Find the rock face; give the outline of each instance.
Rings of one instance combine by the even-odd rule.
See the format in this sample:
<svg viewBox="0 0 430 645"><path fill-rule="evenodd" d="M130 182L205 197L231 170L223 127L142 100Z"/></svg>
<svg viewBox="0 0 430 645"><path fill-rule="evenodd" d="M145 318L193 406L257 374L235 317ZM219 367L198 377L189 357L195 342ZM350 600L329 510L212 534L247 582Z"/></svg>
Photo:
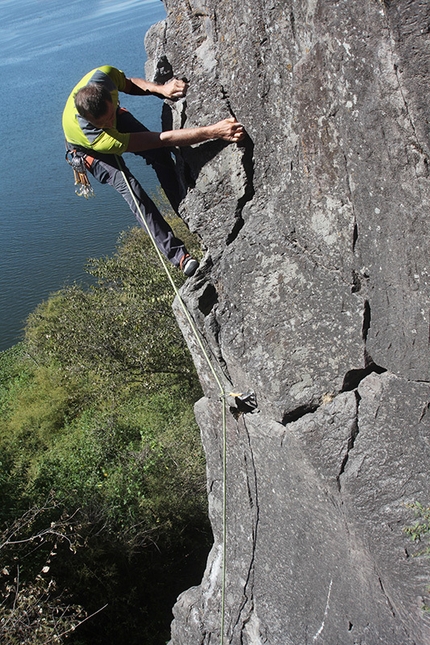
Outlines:
<svg viewBox="0 0 430 645"><path fill-rule="evenodd" d="M430 5L422 0L165 0L168 19L147 34L148 74L154 76L159 58L172 65L174 74L192 81L186 100L165 107L165 128L206 124L233 114L249 133L243 146L212 142L180 151L177 167L188 190L181 214L200 239L205 253L199 272L187 282L182 294L225 391L255 391L259 406L258 414L227 412L226 449L227 490L224 619L221 615L223 548L223 437L219 389L179 305L177 317L188 340L206 395L195 407L207 458L209 509L215 540L201 585L183 593L174 609L171 645L208 645L212 643L290 645L425 645L430 643L430 615L422 607L429 603L430 562L402 530L415 521L409 502L430 504L429 317L429 116Z"/></svg>

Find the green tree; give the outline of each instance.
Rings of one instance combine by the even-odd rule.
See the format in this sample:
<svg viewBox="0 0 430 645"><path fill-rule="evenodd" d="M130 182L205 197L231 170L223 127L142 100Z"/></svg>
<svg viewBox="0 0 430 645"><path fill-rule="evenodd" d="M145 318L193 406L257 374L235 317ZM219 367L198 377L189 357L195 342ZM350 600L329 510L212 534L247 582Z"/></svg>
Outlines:
<svg viewBox="0 0 430 645"><path fill-rule="evenodd" d="M199 581L210 540L206 509L204 459L193 414L193 402L202 394L192 362L171 310L173 296L170 282L160 269L150 243L142 231L135 229L123 236L114 257L89 261L88 269L93 281L91 287L68 286L41 304L29 318L24 343L0 356L0 484L0 520L6 527L29 507L42 507L47 496L55 500L49 520L55 524L63 517L79 515L81 548L70 551L65 542L59 544L50 568L60 598L64 588L69 590L70 603L92 614L107 602L109 606L98 621L98 616L88 621L69 638L80 645L117 642L157 644L167 641L171 607L178 592ZM35 576L51 549L47 540L26 560L35 566L21 566L21 589L35 590ZM173 278L179 286L183 279L179 271L173 269Z"/></svg>
<svg viewBox="0 0 430 645"><path fill-rule="evenodd" d="M163 382L163 377L193 381L195 376L185 343L171 311L172 293L170 282L160 267L149 240L140 229L134 229L124 237L117 253L112 258L94 259L89 262L88 271L97 281L88 291L75 285L64 289L39 306L27 321L26 337L31 351L42 357L45 363L54 360L60 363L65 373L70 377L78 375L87 381L88 387L93 393L108 386L111 398L118 389L144 383L148 387L156 387ZM179 286L183 278L174 268L171 275Z"/></svg>

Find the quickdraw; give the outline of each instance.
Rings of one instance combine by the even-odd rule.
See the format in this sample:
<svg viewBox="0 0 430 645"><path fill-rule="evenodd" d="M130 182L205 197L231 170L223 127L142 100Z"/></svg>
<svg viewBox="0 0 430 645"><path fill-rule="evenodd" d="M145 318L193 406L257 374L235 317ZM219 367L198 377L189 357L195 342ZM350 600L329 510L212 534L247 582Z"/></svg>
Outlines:
<svg viewBox="0 0 430 645"><path fill-rule="evenodd" d="M75 190L76 195L82 196L86 199L96 196L88 178L86 166L86 161L85 157L77 154L75 150L67 150L65 156L66 160L72 168L74 173L74 183L77 187Z"/></svg>
<svg viewBox="0 0 430 645"><path fill-rule="evenodd" d="M257 399L255 394L253 390L245 392L230 392L227 396L234 401L234 404L229 400L231 404L231 411L233 412L245 414L246 413L251 413L253 414L259 411Z"/></svg>

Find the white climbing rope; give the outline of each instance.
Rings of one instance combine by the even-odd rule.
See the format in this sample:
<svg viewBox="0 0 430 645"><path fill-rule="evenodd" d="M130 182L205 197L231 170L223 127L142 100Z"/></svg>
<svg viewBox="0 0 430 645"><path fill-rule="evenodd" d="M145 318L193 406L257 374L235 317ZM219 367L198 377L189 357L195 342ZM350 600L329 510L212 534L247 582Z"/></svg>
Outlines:
<svg viewBox="0 0 430 645"><path fill-rule="evenodd" d="M227 490L226 449L227 445L226 438L226 399L223 386L213 366L207 351L204 346L197 328L182 298L169 270L165 259L158 247L143 214L138 201L133 191L126 175L122 168L118 157L115 155L116 162L134 202L139 212L146 231L150 238L159 259L171 284L176 297L187 320L217 385L219 389L220 399L222 406L222 519L222 569L221 594L220 645L224 645L225 615L226 565L227 535L227 519L226 515L227 495Z"/></svg>

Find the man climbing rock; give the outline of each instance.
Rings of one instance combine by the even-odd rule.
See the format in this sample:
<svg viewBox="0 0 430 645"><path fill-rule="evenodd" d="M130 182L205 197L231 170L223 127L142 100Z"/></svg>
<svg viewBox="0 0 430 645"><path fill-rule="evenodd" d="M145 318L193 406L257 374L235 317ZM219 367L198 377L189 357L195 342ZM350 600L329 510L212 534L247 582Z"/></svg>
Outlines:
<svg viewBox="0 0 430 645"><path fill-rule="evenodd" d="M144 158L154 169L161 185L173 209L177 213L182 196L171 153L171 147L187 146L213 139L220 139L230 142L240 142L244 137L244 128L232 117L207 126L160 132L151 132L130 113L119 105L118 92L135 95L153 95L174 100L184 97L189 86L186 82L173 78L162 86L139 78L127 78L123 72L111 66L101 66L86 74L73 89L67 101L63 114L63 126L67 149L79 163L79 158L83 160L85 167L99 182L112 185L127 202L138 222L143 227L142 214L160 251L187 276L193 275L199 263L189 255L182 241L177 238L155 205L129 170L121 157L124 152L131 152ZM123 172L135 196L138 207L127 186Z"/></svg>

